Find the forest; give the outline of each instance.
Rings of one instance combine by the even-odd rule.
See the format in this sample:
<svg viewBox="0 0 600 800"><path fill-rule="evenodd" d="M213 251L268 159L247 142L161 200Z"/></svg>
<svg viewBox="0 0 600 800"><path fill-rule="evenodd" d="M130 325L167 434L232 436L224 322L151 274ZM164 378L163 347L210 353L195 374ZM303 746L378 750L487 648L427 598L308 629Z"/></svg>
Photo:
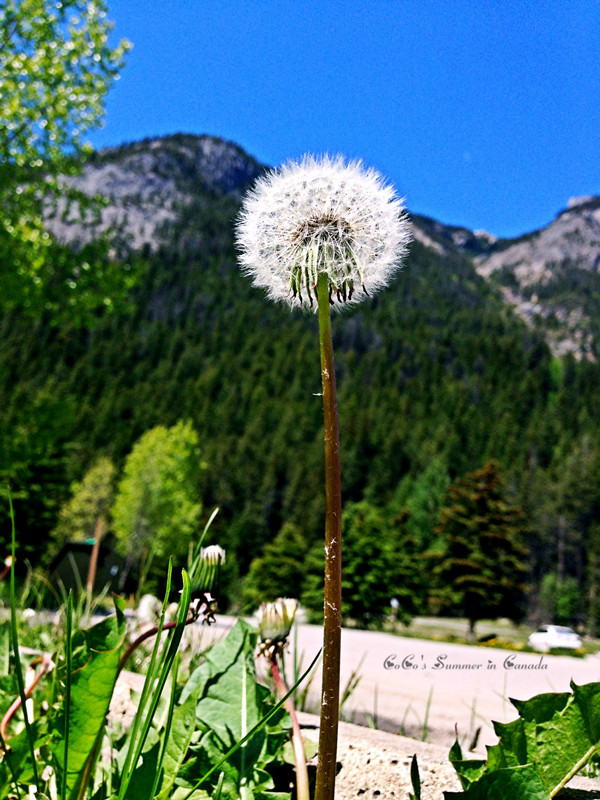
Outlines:
<svg viewBox="0 0 600 800"><path fill-rule="evenodd" d="M195 515L184 536L193 537L216 506L220 509L210 536L228 551L223 578L223 602L237 608L271 596L269 559L288 586L301 586L306 605L317 594L323 518L320 382L316 318L268 303L237 267L233 233L239 198L199 185L196 197L180 206L176 220L163 224L160 247L120 253L113 266L136 276L135 287L115 311L90 321L46 312L32 316L21 308L5 309L0 320L0 484L10 487L22 557L44 566L63 539L92 534L64 523L74 492L101 457L111 463L118 495L128 458L144 435L156 428L190 427L200 466L189 481ZM491 609L464 610L465 598L445 596L442 590L456 578L452 561L470 559L472 571L492 577L499 564L497 547L472 553L459 519L474 502L471 520L486 516L512 544L512 600L502 588L493 614L577 623L594 632L599 618L597 575L600 552L600 366L595 361L553 357L541 333L525 325L503 302L497 289L479 276L467 254L440 253L415 241L402 271L387 291L332 319L339 401L348 573L346 615L368 625L377 620L396 596L403 615L430 612L482 615ZM8 502L2 499L0 536L6 553L10 536ZM118 523L109 518L108 535L122 548ZM461 552L451 557L451 541Z"/></svg>

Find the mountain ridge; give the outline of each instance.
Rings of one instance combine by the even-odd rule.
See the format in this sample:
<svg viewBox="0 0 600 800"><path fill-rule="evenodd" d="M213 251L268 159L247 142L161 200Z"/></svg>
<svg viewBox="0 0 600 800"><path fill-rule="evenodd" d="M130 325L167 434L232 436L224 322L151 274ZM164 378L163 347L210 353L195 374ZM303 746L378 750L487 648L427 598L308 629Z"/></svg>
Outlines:
<svg viewBox="0 0 600 800"><path fill-rule="evenodd" d="M542 332L554 355L563 356L570 352L577 359L595 360L600 342L600 330L596 322L600 315L600 196L575 197L544 227L510 239L497 238L490 233L447 224L419 214L411 214L415 240L441 255L460 254L471 259L478 273L499 292L504 302L530 327ZM202 192L209 198L225 197L239 201L245 189L267 168L234 143L209 135L175 134L164 137L152 137L98 152L86 163L80 176L64 180L85 194L108 197L108 202L95 219L79 223L77 210L60 207L47 221L49 230L61 240L80 245L87 238L111 230L118 250L149 248L155 252L163 239L162 235Z"/></svg>

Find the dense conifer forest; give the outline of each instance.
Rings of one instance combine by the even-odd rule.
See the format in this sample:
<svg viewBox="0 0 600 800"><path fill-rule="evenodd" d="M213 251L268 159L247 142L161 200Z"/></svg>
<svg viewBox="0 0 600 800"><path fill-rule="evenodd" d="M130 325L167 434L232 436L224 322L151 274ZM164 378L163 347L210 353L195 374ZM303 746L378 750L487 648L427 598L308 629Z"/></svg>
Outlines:
<svg viewBox="0 0 600 800"><path fill-rule="evenodd" d="M177 220L164 223L160 247L122 255L140 277L126 310L107 317L89 329L44 317L33 320L17 310L0 319L0 481L11 486L21 550L34 564L46 561L61 506L71 497L71 488L101 455L111 459L119 471L138 437L153 427L189 420L195 429L204 468L199 472L198 491L206 517L215 505L221 509L210 536L227 550L230 600L240 596L239 581L286 525L298 531L308 553L320 540L323 526L321 393L316 318L268 303L237 268L232 231L239 198L202 187L194 201L181 206ZM341 430L344 503L374 506L383 520L373 524L374 536L385 538L386 519L396 547L413 554L406 569L422 571L420 557L444 546L435 534L450 485L493 462L501 476L505 502L522 512L524 520L529 613L595 625L598 611L596 570L600 551L600 367L595 361L553 357L541 333L525 325L503 302L499 291L478 275L468 254L441 254L415 240L404 268L388 290L333 319ZM5 552L11 535L6 504L3 500L1 534ZM424 586L418 603L410 612L427 609L428 586ZM554 579L556 590L543 592Z"/></svg>

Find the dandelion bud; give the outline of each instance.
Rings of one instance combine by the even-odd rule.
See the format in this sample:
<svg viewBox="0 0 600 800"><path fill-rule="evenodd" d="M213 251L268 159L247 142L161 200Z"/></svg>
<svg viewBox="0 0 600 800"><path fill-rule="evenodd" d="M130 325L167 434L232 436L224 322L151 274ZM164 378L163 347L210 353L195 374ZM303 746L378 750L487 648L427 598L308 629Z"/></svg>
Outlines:
<svg viewBox="0 0 600 800"><path fill-rule="evenodd" d="M262 604L257 613L262 652L279 651L286 644L294 619L298 604L297 599L285 598L278 598L276 601Z"/></svg>
<svg viewBox="0 0 600 800"><path fill-rule="evenodd" d="M216 567L225 562L226 556L225 550L218 545L209 545L211 546L201 548L200 555L201 560L205 561L208 566L212 568Z"/></svg>

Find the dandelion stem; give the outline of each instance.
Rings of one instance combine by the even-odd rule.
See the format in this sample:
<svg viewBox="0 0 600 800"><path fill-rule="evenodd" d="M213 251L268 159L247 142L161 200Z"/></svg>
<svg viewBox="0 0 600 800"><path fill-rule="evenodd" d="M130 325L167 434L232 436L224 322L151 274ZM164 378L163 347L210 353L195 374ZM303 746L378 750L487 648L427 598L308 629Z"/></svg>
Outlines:
<svg viewBox="0 0 600 800"><path fill-rule="evenodd" d="M325 545L324 630L321 707L315 800L333 800L335 791L339 705L341 635L341 594L342 572L341 523L341 466L335 373L330 321L330 288L327 275L322 273L318 277L317 289L324 417L326 502Z"/></svg>
<svg viewBox="0 0 600 800"><path fill-rule="evenodd" d="M310 800L307 766L300 727L291 696L284 701L284 706L289 713L292 723L292 741L296 765L296 794L297 800ZM281 697L285 698L288 693L288 690L282 677L277 665L277 656L273 654L270 660L271 670L274 682Z"/></svg>

